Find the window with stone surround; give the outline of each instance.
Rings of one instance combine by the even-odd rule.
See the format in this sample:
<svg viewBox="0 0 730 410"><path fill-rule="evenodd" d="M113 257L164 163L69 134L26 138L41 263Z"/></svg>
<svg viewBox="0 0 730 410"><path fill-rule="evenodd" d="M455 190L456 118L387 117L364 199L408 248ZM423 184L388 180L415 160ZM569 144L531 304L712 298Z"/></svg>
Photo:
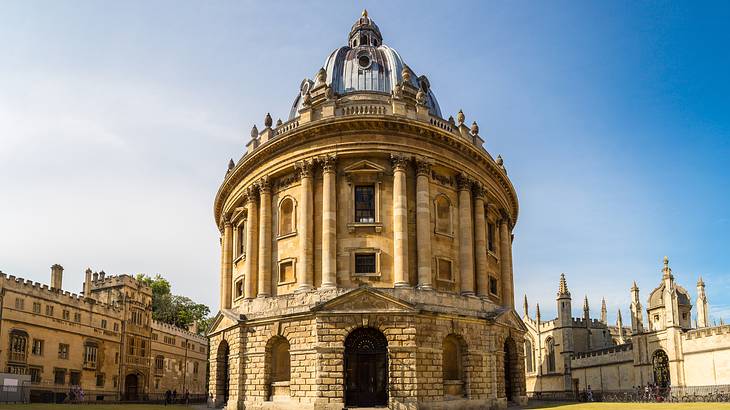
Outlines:
<svg viewBox="0 0 730 410"><path fill-rule="evenodd" d="M489 275L489 292L493 295L498 296L499 292L498 291L499 286L498 285L498 280L495 276L491 275Z"/></svg>
<svg viewBox="0 0 730 410"><path fill-rule="evenodd" d="M69 374L69 384L73 386L79 386L81 383L81 371L71 370Z"/></svg>
<svg viewBox="0 0 730 410"><path fill-rule="evenodd" d="M14 329L10 333L10 356L9 360L12 362L25 362L27 358L27 347L28 335L25 331Z"/></svg>
<svg viewBox="0 0 730 410"><path fill-rule="evenodd" d="M487 235L488 251L494 253L496 250L495 240L495 236L496 228L494 223L490 222L488 222L487 227Z"/></svg>
<svg viewBox="0 0 730 410"><path fill-rule="evenodd" d="M279 336L275 336L266 344L265 371L266 382L268 389L267 400L274 400L278 397L290 395L289 385L291 374L290 343L283 337Z"/></svg>
<svg viewBox="0 0 730 410"><path fill-rule="evenodd" d="M436 263L437 279L441 281L452 282L454 281L453 272L453 265L451 260L446 258L438 257L436 259Z"/></svg>
<svg viewBox="0 0 730 410"><path fill-rule="evenodd" d="M292 197L286 196L280 201L278 209L278 238L288 237L296 234L296 203Z"/></svg>
<svg viewBox="0 0 730 410"><path fill-rule="evenodd" d="M100 373L96 375L96 387L104 387L105 381L105 375L102 373Z"/></svg>
<svg viewBox="0 0 730 410"><path fill-rule="evenodd" d="M447 196L443 194L438 194L434 200L435 228L435 233L451 236L453 235L452 207L451 202Z"/></svg>
<svg viewBox="0 0 730 410"><path fill-rule="evenodd" d="M237 280L236 280L234 288L235 290L234 298L239 298L244 296L244 291L243 287L244 283L243 277L242 277Z"/></svg>
<svg viewBox="0 0 730 410"><path fill-rule="evenodd" d="M29 367L29 373L31 377L31 383L41 383L42 367Z"/></svg>
<svg viewBox="0 0 730 410"><path fill-rule="evenodd" d="M353 232L359 228L373 228L377 234L382 231L381 211L382 183L385 172L384 168L378 164L367 160L363 160L347 166L344 170L345 176L350 192L347 204L343 204L343 209L347 209L346 217L348 224L348 231Z"/></svg>
<svg viewBox="0 0 730 410"><path fill-rule="evenodd" d="M555 355L555 346L553 337L546 340L546 352L547 372L556 372Z"/></svg>
<svg viewBox="0 0 730 410"><path fill-rule="evenodd" d="M355 276L380 276L381 272L380 259L380 250L373 248L356 248L351 250L351 262L350 266L352 274Z"/></svg>
<svg viewBox="0 0 730 410"><path fill-rule="evenodd" d="M296 282L296 258L287 258L279 261L278 266L278 285L292 284Z"/></svg>
<svg viewBox="0 0 730 410"><path fill-rule="evenodd" d="M69 357L69 344L59 343L58 352L58 358L61 359L68 359Z"/></svg>
<svg viewBox="0 0 730 410"><path fill-rule="evenodd" d="M374 185L357 185L355 188L355 223L375 223L375 189Z"/></svg>
<svg viewBox="0 0 730 410"><path fill-rule="evenodd" d="M41 356L43 355L44 347L44 341L39 339L33 339L32 352L33 355L37 356Z"/></svg>
<svg viewBox="0 0 730 410"><path fill-rule="evenodd" d="M98 347L96 343L97 342L89 341L84 344L84 367L91 369L96 369L97 365L97 359Z"/></svg>
<svg viewBox="0 0 730 410"><path fill-rule="evenodd" d="M33 305L33 313L40 314L41 312L41 304L38 302L34 302Z"/></svg>
<svg viewBox="0 0 730 410"><path fill-rule="evenodd" d="M463 339L456 335L450 334L444 338L442 356L442 369L444 388L444 394L448 396L462 396L464 392L463 386L464 384L463 358L464 354L464 346Z"/></svg>
<svg viewBox="0 0 730 410"><path fill-rule="evenodd" d="M66 369L61 369L58 368L54 369L54 384L61 385L65 384L65 381Z"/></svg>
<svg viewBox="0 0 730 410"><path fill-rule="evenodd" d="M530 338L525 338L525 362L526 372L535 372L534 366L535 360L534 355L533 344Z"/></svg>
<svg viewBox="0 0 730 410"><path fill-rule="evenodd" d="M15 298L15 308L18 310L24 310L24 299L20 298Z"/></svg>

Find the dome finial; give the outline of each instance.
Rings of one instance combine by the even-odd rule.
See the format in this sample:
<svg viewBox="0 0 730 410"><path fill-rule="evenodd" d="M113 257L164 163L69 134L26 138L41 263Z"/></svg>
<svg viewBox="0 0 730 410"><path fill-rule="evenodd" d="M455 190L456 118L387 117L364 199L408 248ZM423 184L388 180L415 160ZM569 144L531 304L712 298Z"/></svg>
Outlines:
<svg viewBox="0 0 730 410"><path fill-rule="evenodd" d="M362 17L366 18L368 17L368 13L366 9L363 9L362 13Z"/></svg>

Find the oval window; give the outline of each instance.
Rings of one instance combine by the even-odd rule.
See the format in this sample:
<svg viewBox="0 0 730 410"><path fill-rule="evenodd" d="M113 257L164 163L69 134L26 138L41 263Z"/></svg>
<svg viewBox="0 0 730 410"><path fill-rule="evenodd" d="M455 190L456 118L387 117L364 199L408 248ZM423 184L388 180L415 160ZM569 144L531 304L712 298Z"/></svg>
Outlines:
<svg viewBox="0 0 730 410"><path fill-rule="evenodd" d="M367 68L369 67L371 62L369 56L365 55L361 55L358 59L358 63L361 68Z"/></svg>

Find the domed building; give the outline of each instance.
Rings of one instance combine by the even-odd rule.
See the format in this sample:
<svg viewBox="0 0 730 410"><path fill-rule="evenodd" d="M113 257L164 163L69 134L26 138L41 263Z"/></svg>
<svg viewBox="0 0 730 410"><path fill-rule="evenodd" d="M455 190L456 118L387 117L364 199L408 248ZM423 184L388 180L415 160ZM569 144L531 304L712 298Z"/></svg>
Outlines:
<svg viewBox="0 0 730 410"><path fill-rule="evenodd" d="M213 404L231 409L335 409L376 406L403 409L507 407L508 402L525 402L524 343L525 326L513 310L512 231L518 215L517 196L500 157L494 158L485 148L476 121L467 127L463 113L444 119L428 78L413 71L395 50L385 45L380 30L365 11L349 32L348 44L333 51L313 78L302 81L286 123L266 115L262 130L254 127L241 160L231 163L214 201L215 221L221 233L221 308L210 330L210 388Z"/></svg>

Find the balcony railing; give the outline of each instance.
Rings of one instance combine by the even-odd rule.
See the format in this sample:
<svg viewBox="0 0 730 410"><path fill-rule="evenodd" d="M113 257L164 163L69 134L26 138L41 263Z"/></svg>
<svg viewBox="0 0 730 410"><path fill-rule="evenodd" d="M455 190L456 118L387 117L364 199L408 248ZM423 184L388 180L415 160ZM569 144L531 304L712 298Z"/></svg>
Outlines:
<svg viewBox="0 0 730 410"><path fill-rule="evenodd" d="M149 366L149 358L147 357L133 356L126 356L126 364L128 365L145 366L145 367Z"/></svg>

